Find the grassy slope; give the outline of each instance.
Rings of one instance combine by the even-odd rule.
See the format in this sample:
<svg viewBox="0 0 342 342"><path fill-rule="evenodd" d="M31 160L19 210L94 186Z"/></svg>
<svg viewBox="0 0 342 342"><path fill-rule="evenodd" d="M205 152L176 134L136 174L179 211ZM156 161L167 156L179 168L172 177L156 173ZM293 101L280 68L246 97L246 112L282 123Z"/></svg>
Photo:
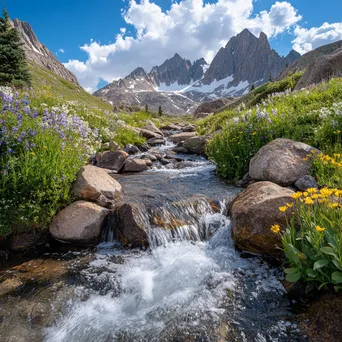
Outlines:
<svg viewBox="0 0 342 342"><path fill-rule="evenodd" d="M44 92L52 97L61 98L66 101L78 101L90 108L100 109L105 110L111 110L112 106L100 99L92 95L87 92L82 88L73 83L66 80L50 71L35 64L30 62L29 65L30 71L32 75L32 85L35 90L40 92Z"/></svg>

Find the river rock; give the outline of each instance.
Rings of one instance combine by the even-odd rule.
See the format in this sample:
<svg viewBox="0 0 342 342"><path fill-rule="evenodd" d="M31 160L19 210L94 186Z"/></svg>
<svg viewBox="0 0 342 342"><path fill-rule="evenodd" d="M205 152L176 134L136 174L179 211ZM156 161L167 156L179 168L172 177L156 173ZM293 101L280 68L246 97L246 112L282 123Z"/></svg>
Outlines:
<svg viewBox="0 0 342 342"><path fill-rule="evenodd" d="M110 142L109 143L109 149L112 151L116 151L121 149L121 146L117 143L113 141L112 141Z"/></svg>
<svg viewBox="0 0 342 342"><path fill-rule="evenodd" d="M180 133L172 135L168 138L174 143L178 143L184 141L188 139L196 136L196 133L194 132L182 132L184 133Z"/></svg>
<svg viewBox="0 0 342 342"><path fill-rule="evenodd" d="M142 157L139 158L143 159L147 159L153 161L157 161L157 157L155 155L147 153L144 154L140 156Z"/></svg>
<svg viewBox="0 0 342 342"><path fill-rule="evenodd" d="M128 159L126 162L124 169L124 172L140 172L148 170L148 166L146 164L145 160L139 159Z"/></svg>
<svg viewBox="0 0 342 342"><path fill-rule="evenodd" d="M108 169L117 171L119 172L123 167L129 154L124 151L120 150L117 151L107 151L102 153L97 160L97 166Z"/></svg>
<svg viewBox="0 0 342 342"><path fill-rule="evenodd" d="M169 125L165 125L161 127L161 130L170 131L180 131L182 129L179 125L173 124L167 124Z"/></svg>
<svg viewBox="0 0 342 342"><path fill-rule="evenodd" d="M187 149L190 153L198 154L199 155L204 153L205 151L205 147L207 142L207 138L204 136L195 136L193 137L188 139L184 141L183 147Z"/></svg>
<svg viewBox="0 0 342 342"><path fill-rule="evenodd" d="M156 138L151 138L146 141L147 144L153 147L154 146L163 145L165 143L165 139L162 137L154 137Z"/></svg>
<svg viewBox="0 0 342 342"><path fill-rule="evenodd" d="M149 125L147 125L143 127L142 128L142 129L147 131L152 132L160 136L163 136L163 134L161 130L157 128L157 127L152 121L148 120L147 123Z"/></svg>
<svg viewBox="0 0 342 342"><path fill-rule="evenodd" d="M302 177L301 177L296 181L295 186L296 187L300 190L303 191L305 191L310 188L314 188L318 189L318 185L315 179L310 175L306 175Z"/></svg>
<svg viewBox="0 0 342 342"><path fill-rule="evenodd" d="M135 154L140 153L140 151L138 147L134 145L130 144L127 144L124 149L124 151L130 155L134 155Z"/></svg>
<svg viewBox="0 0 342 342"><path fill-rule="evenodd" d="M133 247L148 246L148 237L146 232L148 225L147 221L143 214L144 210L138 204L134 203L126 203L119 207L117 211L116 237L124 246Z"/></svg>
<svg viewBox="0 0 342 342"><path fill-rule="evenodd" d="M280 235L276 234L271 231L271 226L275 224L280 225L281 229L286 229L286 216L278 208L294 201L291 196L294 192L286 188L281 187L276 184L269 182L258 182L251 185L234 200L231 208L232 224L234 239L237 246L242 250L273 257L279 257L282 253L277 247L281 247L281 242Z"/></svg>
<svg viewBox="0 0 342 342"><path fill-rule="evenodd" d="M106 216L109 212L109 210L91 202L82 201L78 201L73 203L58 213L54 218L50 226L50 234L56 239L63 242L72 243L79 245L94 245L98 243L103 222Z"/></svg>
<svg viewBox="0 0 342 342"><path fill-rule="evenodd" d="M316 149L306 144L286 139L279 138L274 140L260 149L256 155L251 159L249 167L249 173L252 178L258 181L269 181L284 186L288 186L293 184L301 177L310 173L311 164L310 160L305 160L308 154Z"/></svg>
<svg viewBox="0 0 342 342"><path fill-rule="evenodd" d="M90 165L82 167L77 176L77 178L72 190L72 194L76 199L81 200L93 201L104 207L112 207L117 199L122 196L122 188L121 184L114 179L103 169Z"/></svg>

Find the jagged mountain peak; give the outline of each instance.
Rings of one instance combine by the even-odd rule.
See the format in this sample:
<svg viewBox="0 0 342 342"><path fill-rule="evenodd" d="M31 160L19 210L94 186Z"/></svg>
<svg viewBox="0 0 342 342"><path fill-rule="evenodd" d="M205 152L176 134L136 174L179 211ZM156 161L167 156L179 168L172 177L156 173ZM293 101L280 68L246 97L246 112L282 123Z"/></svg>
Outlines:
<svg viewBox="0 0 342 342"><path fill-rule="evenodd" d="M28 22L24 22L16 18L10 24L17 30L22 41L25 52L27 59L38 65L48 69L61 77L78 85L78 82L76 77L72 72L65 68L63 64L60 63L49 49L39 41L33 30L31 26Z"/></svg>
<svg viewBox="0 0 342 342"><path fill-rule="evenodd" d="M143 67L139 67L137 68L130 73L127 77L128 78L145 77L147 76L147 74Z"/></svg>

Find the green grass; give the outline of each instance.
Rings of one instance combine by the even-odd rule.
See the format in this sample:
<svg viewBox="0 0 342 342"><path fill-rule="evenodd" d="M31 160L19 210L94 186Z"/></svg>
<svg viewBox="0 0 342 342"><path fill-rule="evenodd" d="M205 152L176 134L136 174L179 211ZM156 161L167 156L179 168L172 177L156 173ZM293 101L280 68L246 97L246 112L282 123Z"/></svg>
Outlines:
<svg viewBox="0 0 342 342"><path fill-rule="evenodd" d="M216 163L218 172L229 180L235 180L240 178L247 172L250 159L263 146L276 138L286 138L307 143L324 151L330 151L336 144L341 143L342 119L342 79L333 79L327 83L323 83L312 88L296 92L287 91L282 94L277 94L265 100L261 104L240 110L229 111L218 114L214 121L208 121L202 122L199 128L200 133L209 132L217 129L217 123L220 122L221 131L216 132L207 149L208 156Z"/></svg>

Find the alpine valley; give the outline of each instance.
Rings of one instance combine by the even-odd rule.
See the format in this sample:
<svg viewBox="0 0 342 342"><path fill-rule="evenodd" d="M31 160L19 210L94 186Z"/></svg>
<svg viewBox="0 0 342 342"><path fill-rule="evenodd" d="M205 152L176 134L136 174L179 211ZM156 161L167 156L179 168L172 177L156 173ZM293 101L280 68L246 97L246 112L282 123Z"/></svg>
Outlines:
<svg viewBox="0 0 342 342"><path fill-rule="evenodd" d="M239 34L231 38L224 48L220 49L210 64L202 58L193 62L183 58L177 53L172 57L159 66L155 66L149 73L139 66L125 78L117 80L98 90L93 94L116 106L129 105L133 107L147 107L152 111L157 111L160 105L165 113L178 115L192 114L201 102L210 101L215 99L242 95L247 93L252 85L257 86L276 78L284 71L287 66L291 66L301 55L293 50L285 57L280 56L276 51L271 48L266 35L262 32L259 37L254 36L249 30L245 29Z"/></svg>

